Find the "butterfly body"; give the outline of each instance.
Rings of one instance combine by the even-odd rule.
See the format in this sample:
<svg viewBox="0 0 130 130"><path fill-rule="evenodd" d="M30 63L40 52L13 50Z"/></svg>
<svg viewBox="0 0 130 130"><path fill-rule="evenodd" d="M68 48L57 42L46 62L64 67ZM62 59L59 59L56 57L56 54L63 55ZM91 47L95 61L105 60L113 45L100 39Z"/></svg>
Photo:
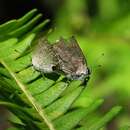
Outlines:
<svg viewBox="0 0 130 130"><path fill-rule="evenodd" d="M76 80L80 80L84 81L87 76L88 78L90 73L89 71L86 60L83 54L83 53L74 37L72 37L68 40L64 40L66 39L61 38L55 43L51 45L52 44L49 44L47 40L43 39L39 39L38 44L33 53L32 59L32 63L35 68L39 71L43 72L44 73L51 73L53 72L61 74L59 73L61 73L65 75L68 79Z"/></svg>

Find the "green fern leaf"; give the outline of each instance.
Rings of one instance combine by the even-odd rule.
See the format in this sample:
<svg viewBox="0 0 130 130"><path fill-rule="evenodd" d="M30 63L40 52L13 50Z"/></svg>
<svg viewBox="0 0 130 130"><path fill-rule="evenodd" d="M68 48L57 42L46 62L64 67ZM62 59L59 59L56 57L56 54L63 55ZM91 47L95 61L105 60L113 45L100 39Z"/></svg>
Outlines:
<svg viewBox="0 0 130 130"><path fill-rule="evenodd" d="M29 130L27 129L36 130L70 130L78 128L76 127L86 128L86 125L80 126L80 122L80 121L99 107L103 102L102 100L94 100L86 107L79 106L74 104L79 98L81 93L85 90L85 86L80 86L80 81L73 81L69 84L65 82L59 81L55 82L55 80L47 78L43 78L41 74L34 69L31 62L31 51L29 51L30 46L35 37L40 30L44 27L48 20L46 20L39 24L38 23L41 17L41 14L36 14L37 10L34 9L21 18L17 20L12 20L0 26L0 32L2 36L0 38L0 64L1 62L0 69L0 105L6 106L11 112L19 118L22 123L10 121L14 128L9 129ZM109 113L94 125L88 127L90 128L98 129L102 127L116 115L120 111L121 107L117 107ZM86 98L86 102L91 99Z"/></svg>

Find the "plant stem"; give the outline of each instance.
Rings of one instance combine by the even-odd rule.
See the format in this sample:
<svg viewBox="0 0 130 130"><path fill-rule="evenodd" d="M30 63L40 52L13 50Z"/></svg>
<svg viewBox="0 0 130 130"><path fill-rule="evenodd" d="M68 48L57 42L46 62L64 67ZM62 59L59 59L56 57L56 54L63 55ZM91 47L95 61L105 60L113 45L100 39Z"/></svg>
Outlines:
<svg viewBox="0 0 130 130"><path fill-rule="evenodd" d="M55 130L55 129L52 123L47 117L47 116L44 111L40 106L40 105L37 104L35 100L32 96L30 92L28 91L27 90L25 86L26 85L23 85L20 81L8 66L4 61L0 59L0 63L5 67L14 79L18 85L24 93L29 101L33 106L37 112L38 112L40 116L47 125L50 130Z"/></svg>

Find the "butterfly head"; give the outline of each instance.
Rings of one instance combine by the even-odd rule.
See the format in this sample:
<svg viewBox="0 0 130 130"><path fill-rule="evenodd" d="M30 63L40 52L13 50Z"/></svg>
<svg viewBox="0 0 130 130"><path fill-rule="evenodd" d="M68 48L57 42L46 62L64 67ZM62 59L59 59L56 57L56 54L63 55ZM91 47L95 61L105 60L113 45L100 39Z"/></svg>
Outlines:
<svg viewBox="0 0 130 130"><path fill-rule="evenodd" d="M87 78L89 78L90 73L90 69L84 65L85 66L80 65L82 66L79 66L76 72L71 74L71 75L66 76L70 79L75 80L80 80L84 82Z"/></svg>

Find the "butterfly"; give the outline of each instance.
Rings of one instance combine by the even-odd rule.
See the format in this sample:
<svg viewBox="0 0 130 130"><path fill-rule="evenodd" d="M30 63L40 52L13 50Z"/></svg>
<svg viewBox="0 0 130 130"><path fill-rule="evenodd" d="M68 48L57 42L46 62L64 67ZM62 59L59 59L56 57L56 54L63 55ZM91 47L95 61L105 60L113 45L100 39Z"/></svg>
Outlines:
<svg viewBox="0 0 130 130"><path fill-rule="evenodd" d="M80 80L84 82L86 78L88 79L90 74L89 67L88 69L87 62L83 53L74 36L73 36L67 40L63 38L62 37L53 44L50 44L48 40L44 38L39 38L37 42L38 43L34 49L32 56L32 63L35 69L43 73L55 73L62 74L66 77L71 80Z"/></svg>

